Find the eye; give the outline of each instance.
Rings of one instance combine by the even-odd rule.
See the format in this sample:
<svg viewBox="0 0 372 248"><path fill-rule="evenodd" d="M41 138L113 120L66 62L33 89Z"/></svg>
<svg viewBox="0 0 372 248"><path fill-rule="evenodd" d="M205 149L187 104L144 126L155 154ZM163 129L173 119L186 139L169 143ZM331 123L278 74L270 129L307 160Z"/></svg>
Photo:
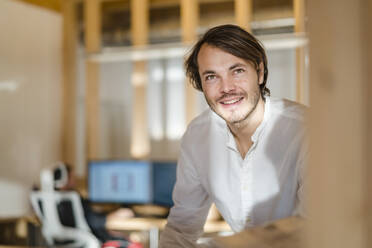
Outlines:
<svg viewBox="0 0 372 248"><path fill-rule="evenodd" d="M216 76L212 74L210 75L206 75L205 77L205 81L210 81L216 78Z"/></svg>
<svg viewBox="0 0 372 248"><path fill-rule="evenodd" d="M234 70L233 73L235 74L239 74L244 72L246 71L242 68L238 68Z"/></svg>

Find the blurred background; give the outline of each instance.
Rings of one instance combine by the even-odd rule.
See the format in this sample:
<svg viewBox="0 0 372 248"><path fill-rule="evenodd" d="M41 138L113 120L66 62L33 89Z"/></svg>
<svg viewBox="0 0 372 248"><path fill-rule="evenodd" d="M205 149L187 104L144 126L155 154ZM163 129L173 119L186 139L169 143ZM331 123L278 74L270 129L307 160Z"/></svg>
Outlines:
<svg viewBox="0 0 372 248"><path fill-rule="evenodd" d="M268 86L273 97L282 97L311 106L311 119L314 169L309 170L310 182L316 182L318 188L311 186L309 204L312 213L320 219L334 210L338 200L351 196L353 204L340 210L331 221L339 226L338 220L345 212L353 214L343 224L356 217L358 224L352 239L342 245L353 243L357 247L366 247L371 223L366 220L371 186L369 182L371 156L368 148L371 140L370 87L368 83L370 61L369 34L371 19L368 14L372 1L329 1L323 5L321 1L283 0L0 0L0 198L5 199L0 206L0 218L16 220L33 213L28 197L32 188L39 185L41 169L52 168L56 161L62 161L71 165L76 175L79 191L88 198L89 165L95 161L164 161L176 163L179 149L179 142L190 120L207 108L203 95L190 87L184 74L183 61L192 44L209 28L217 25L231 23L239 25L252 32L263 44L267 51L269 71ZM309 229L310 236L318 232L315 227L322 222L315 222ZM317 244L330 244L321 234ZM335 196L331 205L324 199L330 195ZM334 233L342 236L348 230L340 229ZM327 176L334 179L331 183ZM346 182L348 186L339 186ZM326 165L330 172L324 170Z"/></svg>

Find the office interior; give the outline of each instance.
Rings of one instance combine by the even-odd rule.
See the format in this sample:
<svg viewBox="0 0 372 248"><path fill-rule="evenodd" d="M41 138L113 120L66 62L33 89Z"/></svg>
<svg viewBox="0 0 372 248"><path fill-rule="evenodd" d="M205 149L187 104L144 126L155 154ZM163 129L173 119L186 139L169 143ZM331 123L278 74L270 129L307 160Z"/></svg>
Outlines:
<svg viewBox="0 0 372 248"><path fill-rule="evenodd" d="M371 23L372 0L347 1L263 0L0 0L0 87L1 139L0 196L3 200L0 206L0 247L45 245L40 229L42 225L33 212L30 201L30 193L34 185L39 185L42 169L51 169L59 160L71 164L77 177L79 192L89 198L89 163L93 161L157 161L176 162L182 135L190 121L208 107L201 93L191 88L184 75L183 62L185 55L199 36L209 28L220 24L233 23L246 28L260 39L267 51L269 66L268 86L273 96L287 98L309 106L310 154L307 176L308 183L307 218L296 239L290 240L285 247L371 247L372 243L372 179L372 131L372 90L371 81L372 50ZM149 204L139 204L139 211L148 211L131 228L112 223L114 229L133 234L146 247L157 247L158 235L165 223L164 217L153 217L165 206L150 205L150 211L145 207ZM229 231L219 219L217 225L207 226L215 236ZM96 204L97 209L105 209L119 206L112 204ZM238 239L252 238L250 233L243 233ZM230 239L221 238L221 242L229 246ZM267 247L279 247L279 240Z"/></svg>

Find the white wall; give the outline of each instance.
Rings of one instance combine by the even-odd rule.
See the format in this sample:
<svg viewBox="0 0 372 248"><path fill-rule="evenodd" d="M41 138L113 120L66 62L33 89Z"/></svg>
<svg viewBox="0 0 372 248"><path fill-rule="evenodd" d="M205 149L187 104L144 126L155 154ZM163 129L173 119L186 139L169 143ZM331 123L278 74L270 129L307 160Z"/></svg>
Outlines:
<svg viewBox="0 0 372 248"><path fill-rule="evenodd" d="M38 182L40 168L47 166L60 158L61 144L61 103L62 91L61 70L62 56L61 52L62 18L57 13L12 0L0 0L0 7L0 198L8 204L0 204L0 216L19 215L28 210L28 201L23 201L33 183Z"/></svg>
<svg viewBox="0 0 372 248"><path fill-rule="evenodd" d="M285 49L279 49L267 50L268 64L268 75L267 86L271 92L271 96L275 97L284 98L291 100L296 101L296 57L295 48L289 48Z"/></svg>

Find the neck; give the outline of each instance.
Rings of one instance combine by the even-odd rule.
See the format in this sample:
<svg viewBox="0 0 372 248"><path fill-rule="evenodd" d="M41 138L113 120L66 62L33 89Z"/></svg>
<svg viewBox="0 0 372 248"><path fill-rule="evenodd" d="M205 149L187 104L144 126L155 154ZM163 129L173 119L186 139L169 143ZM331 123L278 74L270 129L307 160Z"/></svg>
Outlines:
<svg viewBox="0 0 372 248"><path fill-rule="evenodd" d="M261 96L259 100L256 107L249 115L246 119L241 122L237 123L227 123L227 124L235 139L239 151L243 158L244 158L249 149L253 143L251 138L254 133L263 120L264 117L265 103Z"/></svg>

